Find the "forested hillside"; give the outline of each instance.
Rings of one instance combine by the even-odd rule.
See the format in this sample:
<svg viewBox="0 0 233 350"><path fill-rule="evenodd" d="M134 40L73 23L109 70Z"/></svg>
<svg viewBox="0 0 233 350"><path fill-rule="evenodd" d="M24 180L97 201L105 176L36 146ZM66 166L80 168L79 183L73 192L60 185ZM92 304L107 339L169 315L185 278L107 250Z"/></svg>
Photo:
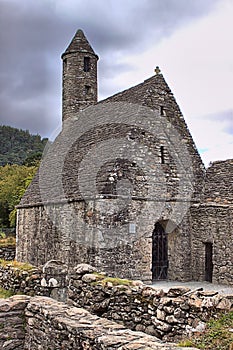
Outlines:
<svg viewBox="0 0 233 350"><path fill-rule="evenodd" d="M4 228L15 227L16 219L16 207L19 203L21 198L29 185L38 168L43 151L48 139L43 139L38 135L32 135L27 131L21 130L8 126L0 126L0 238L3 233L1 232Z"/></svg>
<svg viewBox="0 0 233 350"><path fill-rule="evenodd" d="M33 165L34 160L40 159L44 148L48 140L47 138L41 139L41 135L32 135L27 131L26 131L8 126L0 126L0 166L3 166L7 164L29 165Z"/></svg>

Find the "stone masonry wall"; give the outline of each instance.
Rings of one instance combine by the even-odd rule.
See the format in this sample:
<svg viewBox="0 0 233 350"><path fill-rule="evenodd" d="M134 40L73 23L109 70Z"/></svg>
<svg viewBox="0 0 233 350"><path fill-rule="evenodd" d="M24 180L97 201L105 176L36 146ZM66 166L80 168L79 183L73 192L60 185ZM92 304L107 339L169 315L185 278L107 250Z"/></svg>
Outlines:
<svg viewBox="0 0 233 350"><path fill-rule="evenodd" d="M14 260L15 258L16 251L16 247L14 246L7 246L5 247L0 247L0 259L7 260Z"/></svg>
<svg viewBox="0 0 233 350"><path fill-rule="evenodd" d="M23 265L20 267L14 267L10 262L4 266L0 266L0 286L4 289L12 291L14 293L26 294L32 296L39 295L48 296L54 299L61 301L66 301L67 295L67 288L69 279L68 274L67 266L58 261L49 261L43 266L39 268L33 267L29 270L25 270Z"/></svg>
<svg viewBox="0 0 233 350"><path fill-rule="evenodd" d="M181 350L182 348L170 343L165 344L155 337L149 336L141 332L134 332L127 329L123 326L116 323L91 314L87 311L83 309L72 307L45 297L36 297L32 298L24 296L14 296L7 300L0 300L0 349L13 350L72 350L76 349L83 350L114 350L112 349L127 350L138 349L145 350L149 349L160 350ZM195 348L185 348L190 350Z"/></svg>
<svg viewBox="0 0 233 350"><path fill-rule="evenodd" d="M192 227L192 241L191 245L192 257L192 270L193 272L192 279L201 281L205 280L205 243L212 243L213 247L213 282L216 283L229 285L233 285L233 259L232 261L233 243L232 227L233 217L233 206L229 204L227 205L222 205L213 203L209 204L197 205L192 207L192 219L191 223Z"/></svg>
<svg viewBox="0 0 233 350"><path fill-rule="evenodd" d="M233 304L233 295L222 296L215 292L206 292L199 290L192 292L187 288L172 288L166 293L162 290L147 286L139 281L120 280L116 278L109 278L105 279L103 274L95 273L96 269L89 265L83 264L78 265L74 270L68 271L66 266L60 262L56 261L50 261L41 269L33 270L29 272L13 268L9 266L5 268L1 267L0 274L0 284L3 288L30 295L42 295L49 296L59 301L63 301L78 307L83 307L92 313L98 316L104 317L121 324L132 330L141 331L157 337L166 341L173 341L197 331L203 330L205 322L212 316L214 316L223 311L232 309Z"/></svg>
<svg viewBox="0 0 233 350"><path fill-rule="evenodd" d="M158 213L150 210L151 202L143 202L143 209L147 214L143 221L140 215L141 201L133 201L131 208L134 213L139 213L135 220L136 231L133 235L129 230L130 216L124 225L112 224L102 226L100 221L98 225L93 223L93 216L98 209L105 205L105 200L93 200L88 206L82 201L57 205L49 204L45 207L39 206L20 209L18 215L18 241L16 258L18 261L29 262L33 265L37 266L45 264L47 260L55 259L65 262L69 267L73 267L83 262L91 264L113 276L132 279L139 279L150 283L152 279L152 235L155 223L158 219ZM190 280L190 240L189 221L188 217L184 217L179 228L174 223L174 229L168 233L168 244L169 266L168 279ZM161 223L165 229L168 222L169 215L165 207ZM109 200L108 205L114 207L114 201ZM86 227L93 227L92 232L88 231ZM52 223L47 213L54 219ZM76 214L76 220L72 219Z"/></svg>
<svg viewBox="0 0 233 350"><path fill-rule="evenodd" d="M224 204L233 204L233 159L229 159L224 161L216 161L207 169L205 182L204 201L209 203L212 202Z"/></svg>
<svg viewBox="0 0 233 350"><path fill-rule="evenodd" d="M9 350L24 350L25 330L25 326L26 322L25 317L25 309L29 301L30 297L26 296L15 296L9 299L0 299L0 349Z"/></svg>
<svg viewBox="0 0 233 350"><path fill-rule="evenodd" d="M51 289L46 287L41 286L41 281L43 277L43 273L42 270L36 268L29 271L26 271L22 269L13 267L10 264L5 266L0 266L0 284L1 288L12 291L14 293L20 293L30 295L42 295L49 296Z"/></svg>
<svg viewBox="0 0 233 350"><path fill-rule="evenodd" d="M193 292L188 288L180 287L172 288L166 293L162 290L147 286L141 282L119 281L116 279L104 279L103 275L95 273L95 269L87 265L83 264L76 267L76 272L71 276L69 281L68 296L70 302L77 307L83 307L93 313L125 325L128 328L133 330L142 331L167 341L181 338L193 332L203 330L204 324L211 317L224 310L230 310L233 306L233 295L225 297L220 295L216 292L205 292L200 290Z"/></svg>

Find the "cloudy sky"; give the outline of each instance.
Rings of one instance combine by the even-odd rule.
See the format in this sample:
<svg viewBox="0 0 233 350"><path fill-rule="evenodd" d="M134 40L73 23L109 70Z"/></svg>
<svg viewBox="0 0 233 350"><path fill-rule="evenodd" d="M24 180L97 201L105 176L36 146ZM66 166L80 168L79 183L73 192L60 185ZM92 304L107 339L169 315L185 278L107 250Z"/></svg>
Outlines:
<svg viewBox="0 0 233 350"><path fill-rule="evenodd" d="M140 82L153 75L154 67L159 65L181 108L199 150L207 166L210 161L233 158L233 0L65 0L0 0L0 124L9 125L28 130L32 133L38 133L45 137L52 137L61 123L61 54L65 49L78 28L82 28L99 57L99 100Z"/></svg>

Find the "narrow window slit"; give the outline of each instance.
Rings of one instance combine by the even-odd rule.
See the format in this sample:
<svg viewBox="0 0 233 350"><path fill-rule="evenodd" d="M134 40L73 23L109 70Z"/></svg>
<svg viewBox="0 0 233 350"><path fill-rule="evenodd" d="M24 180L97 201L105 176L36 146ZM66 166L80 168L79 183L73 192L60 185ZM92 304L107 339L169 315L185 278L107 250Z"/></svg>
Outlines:
<svg viewBox="0 0 233 350"><path fill-rule="evenodd" d="M85 95L88 95L90 93L91 87L92 86L85 85Z"/></svg>
<svg viewBox="0 0 233 350"><path fill-rule="evenodd" d="M160 106L160 115L162 116L166 116L166 112L164 106Z"/></svg>
<svg viewBox="0 0 233 350"><path fill-rule="evenodd" d="M165 157L164 150L164 146L160 146L160 150L161 164L165 164Z"/></svg>
<svg viewBox="0 0 233 350"><path fill-rule="evenodd" d="M84 72L89 72L90 70L90 57L84 57Z"/></svg>

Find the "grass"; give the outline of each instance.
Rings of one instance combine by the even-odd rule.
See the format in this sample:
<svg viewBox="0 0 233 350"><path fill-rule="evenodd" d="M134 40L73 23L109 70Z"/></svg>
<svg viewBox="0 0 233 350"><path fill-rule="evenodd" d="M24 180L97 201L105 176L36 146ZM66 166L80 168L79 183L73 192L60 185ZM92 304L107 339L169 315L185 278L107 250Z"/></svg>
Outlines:
<svg viewBox="0 0 233 350"><path fill-rule="evenodd" d="M16 238L11 236L10 237L0 238L0 247L8 247L13 246L13 248L16 244Z"/></svg>
<svg viewBox="0 0 233 350"><path fill-rule="evenodd" d="M108 277L104 278L101 282L101 283L106 284L109 282L113 284L114 286L121 285L129 286L132 285L132 281L125 279L115 278L111 277Z"/></svg>
<svg viewBox="0 0 233 350"><path fill-rule="evenodd" d="M207 328L204 334L191 338L193 339L184 340L179 343L179 346L187 347L191 346L195 347L199 349L210 350L233 350L233 311L224 314L217 319L210 320L207 324Z"/></svg>
<svg viewBox="0 0 233 350"><path fill-rule="evenodd" d="M28 263L24 263L16 261L17 260L9 261L1 259L0 259L0 266L4 267L11 266L11 267L16 268L23 271L29 271L33 269L34 269L34 267Z"/></svg>
<svg viewBox="0 0 233 350"><path fill-rule="evenodd" d="M132 285L132 281L125 279L116 278L112 277L106 277L106 276L99 273L94 273L98 278L99 279L95 282L92 283L95 285L101 283L103 285L105 285L110 282L114 286L121 285L128 286Z"/></svg>
<svg viewBox="0 0 233 350"><path fill-rule="evenodd" d="M10 290L6 290L2 288L0 288L0 298L5 298L3 299L11 297L11 296L15 294Z"/></svg>

